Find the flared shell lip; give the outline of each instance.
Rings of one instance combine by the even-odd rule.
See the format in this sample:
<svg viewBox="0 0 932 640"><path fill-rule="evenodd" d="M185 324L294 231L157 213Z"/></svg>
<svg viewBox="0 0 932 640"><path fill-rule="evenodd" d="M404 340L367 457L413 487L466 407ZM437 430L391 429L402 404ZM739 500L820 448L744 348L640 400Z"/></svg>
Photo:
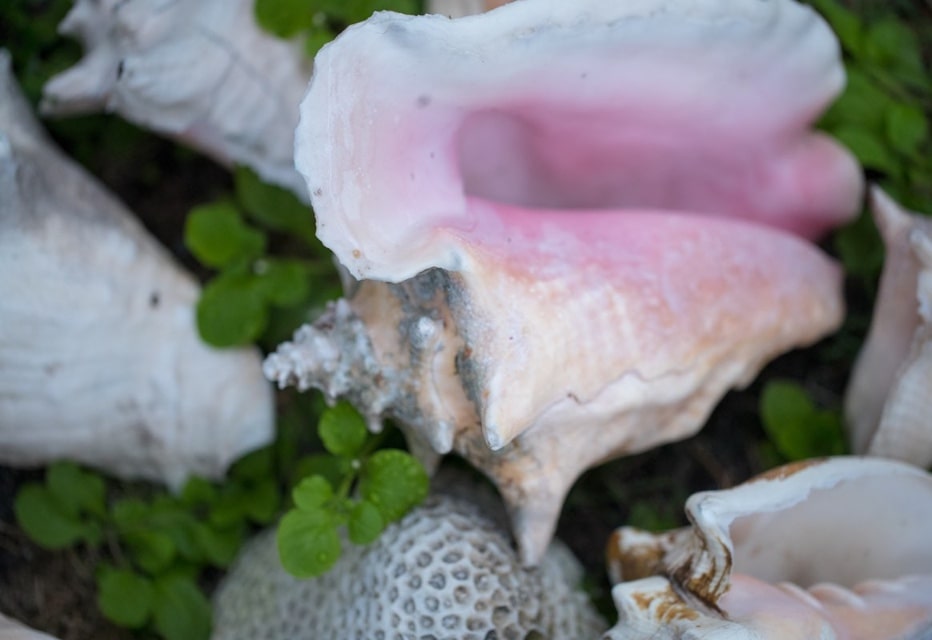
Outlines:
<svg viewBox="0 0 932 640"><path fill-rule="evenodd" d="M419 145L432 156L451 155L451 131L421 140L419 132L393 152L380 143L389 128L405 129L409 115L408 97L423 110L424 128L453 126L465 113L554 96L569 90L564 83L540 89L522 75L533 64L516 56L509 57L509 45L539 53L547 36L570 34L553 48L550 57L541 56L533 63L559 73L578 54L566 42L588 46L621 39L620 52L641 45L636 27L649 33L655 22L668 25L657 32L677 45L671 34L699 43L709 33L736 27L744 40L751 40L742 27L773 49L795 36L814 55L811 65L773 72L777 82L795 82L792 102L785 115L764 117L760 125L764 131L803 130L843 87L844 75L838 44L822 20L809 8L790 1L769 3L728 0L725 4L708 0L640 0L630 3L538 1L513 2L485 14L452 20L437 15L414 17L382 12L349 29L319 52L296 134L296 165L305 178L318 216L318 235L355 277L399 282L429 268L465 269L461 231L475 224L470 197L455 159L431 164L423 176L411 171L411 185L398 167L407 167ZM649 73L629 70L620 75L635 87L604 85L586 98L607 103L636 90L638 83L650 87ZM816 227L825 228L854 214L861 197L860 177L849 178L843 214ZM393 75L402 83L415 83L412 96L382 91L378 74ZM483 74L495 72L500 59L507 79L492 87L480 83ZM731 82L754 68L708 72ZM398 180L385 187L376 171L398 169ZM670 53L659 48L660 69L672 68ZM700 118L703 127L728 132L730 123L713 124ZM752 105L753 83L751 89L734 97ZM450 106L439 114L423 109L433 103ZM737 110L729 117L743 121L753 109ZM839 162L856 163L839 148ZM705 63L722 64L725 58L711 55ZM649 49L639 64L652 65ZM628 207L604 207L623 215ZM762 80L761 93L775 90Z"/></svg>

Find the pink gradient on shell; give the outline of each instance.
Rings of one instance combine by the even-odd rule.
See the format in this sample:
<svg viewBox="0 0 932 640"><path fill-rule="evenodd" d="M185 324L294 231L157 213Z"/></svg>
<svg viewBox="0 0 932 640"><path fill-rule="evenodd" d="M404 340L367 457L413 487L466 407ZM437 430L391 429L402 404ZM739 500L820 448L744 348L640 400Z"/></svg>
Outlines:
<svg viewBox="0 0 932 640"><path fill-rule="evenodd" d="M319 235L356 277L401 281L429 267L463 269L463 246L437 241L437 230L450 229L469 243L482 238L461 232L477 227L474 198L503 205L498 218L508 227L507 205L563 211L557 222L570 236L583 231L576 209L603 209L623 216L633 209L656 211L657 224L668 211L748 220L811 239L850 218L857 209L862 187L860 170L848 151L809 127L843 84L843 73L834 36L815 14L794 2L677 0L623 3L582 0L574 10L554 0L531 0L512 4L483 15L452 21L437 16L405 17L382 13L352 28L320 53L298 131L296 161L308 183L318 215Z"/></svg>
<svg viewBox="0 0 932 640"><path fill-rule="evenodd" d="M849 590L833 585L817 585L807 590L787 584L774 585L743 574L732 574L729 591L717 602L727 617L755 629L765 638L819 638L824 628L830 628L836 640L901 640L921 637L914 635L921 629L928 630L932 608L932 576L905 577L898 580L866 582Z"/></svg>

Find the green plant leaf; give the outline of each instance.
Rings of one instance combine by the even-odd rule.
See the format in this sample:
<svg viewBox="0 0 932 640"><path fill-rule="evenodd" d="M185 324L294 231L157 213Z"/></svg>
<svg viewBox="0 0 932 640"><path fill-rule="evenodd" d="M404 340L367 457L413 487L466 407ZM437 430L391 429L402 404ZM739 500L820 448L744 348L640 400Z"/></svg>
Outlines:
<svg viewBox="0 0 932 640"><path fill-rule="evenodd" d="M899 176L901 172L901 165L895 156L890 151L881 137L861 128L838 127L833 132L837 139L850 149L864 166L881 171L892 176Z"/></svg>
<svg viewBox="0 0 932 640"><path fill-rule="evenodd" d="M207 561L214 566L221 568L226 568L232 562L243 543L245 527L239 526L223 529L217 529L204 523L197 523L193 528L194 537Z"/></svg>
<svg viewBox="0 0 932 640"><path fill-rule="evenodd" d="M831 132L840 127L863 129L879 134L884 131L887 113L895 104L891 97L872 79L858 68L848 69L848 77L844 92L832 105L819 122Z"/></svg>
<svg viewBox="0 0 932 640"><path fill-rule="evenodd" d="M258 524L269 524L275 518L281 505L281 496L276 480L272 478L267 478L249 487L243 492L242 499L244 507L244 513L249 519Z"/></svg>
<svg viewBox="0 0 932 640"><path fill-rule="evenodd" d="M351 458L359 454L368 437L368 431L365 421L359 413L347 402L341 402L327 409L321 417L318 427L318 433L327 451L335 455Z"/></svg>
<svg viewBox="0 0 932 640"><path fill-rule="evenodd" d="M404 451L393 449L383 449L375 453L365 462L359 485L359 491L362 498L374 504L379 510L385 522L389 523L400 519L406 512L426 498L429 486L428 476L422 465L412 456Z"/></svg>
<svg viewBox="0 0 932 640"><path fill-rule="evenodd" d="M97 575L97 586L98 590L97 601L99 608L106 618L120 626L134 629L142 627L149 619L152 613L154 590L151 580L132 571L103 566Z"/></svg>
<svg viewBox="0 0 932 640"><path fill-rule="evenodd" d="M186 482L179 496L181 503L188 507L194 507L200 505L208 505L212 503L217 499L218 493L217 488L207 480L203 478L192 476Z"/></svg>
<svg viewBox="0 0 932 640"><path fill-rule="evenodd" d="M843 454L846 448L840 415L836 412L827 411L816 408L803 388L794 382L786 380L772 380L766 384L761 396L760 407L761 419L766 432L781 454L792 461L816 457Z"/></svg>
<svg viewBox="0 0 932 640"><path fill-rule="evenodd" d="M313 475L323 476L335 489L347 475L352 472L352 460L327 454L315 454L301 458L296 464L292 484L297 484L301 479Z"/></svg>
<svg viewBox="0 0 932 640"><path fill-rule="evenodd" d="M334 39L336 35L330 28L325 25L319 27L315 25L308 33L305 39L304 46L305 55L310 58L314 58L322 47Z"/></svg>
<svg viewBox="0 0 932 640"><path fill-rule="evenodd" d="M254 172L244 167L237 167L235 174L235 186L237 198L252 219L270 229L277 231L290 233L312 244L316 244L316 238L314 218L310 207L299 200L294 194L280 187L263 182Z"/></svg>
<svg viewBox="0 0 932 640"><path fill-rule="evenodd" d="M876 277L882 266L884 252L881 239L870 214L866 210L861 212L858 218L835 233L834 240L834 245L848 273L870 280Z"/></svg>
<svg viewBox="0 0 932 640"><path fill-rule="evenodd" d="M257 284L255 276L247 273L236 272L222 274L206 285L197 306L197 323L200 334L207 343L219 347L237 346L252 342L261 335L267 323L268 312L265 294Z"/></svg>
<svg viewBox="0 0 932 640"><path fill-rule="evenodd" d="M356 503L351 509L347 526L350 540L356 545L366 545L378 538L384 528L384 521L378 508L370 502L363 500Z"/></svg>
<svg viewBox="0 0 932 640"><path fill-rule="evenodd" d="M150 574L155 574L169 567L175 557L176 547L172 536L167 533L155 530L139 529L122 534L122 539L136 564Z"/></svg>
<svg viewBox="0 0 932 640"><path fill-rule="evenodd" d="M921 48L916 34L910 26L891 16L880 20L876 21L868 27L864 45L864 49L867 56L871 61L900 76L911 79L922 78L924 73Z"/></svg>
<svg viewBox="0 0 932 640"><path fill-rule="evenodd" d="M340 556L341 546L335 521L331 514L321 509L310 510L296 509L285 514L278 526L277 535L277 543L280 557L283 567L298 578L309 578L323 574L334 565Z"/></svg>
<svg viewBox="0 0 932 640"><path fill-rule="evenodd" d="M929 131L928 121L922 110L912 105L896 104L887 113L886 127L887 137L894 149L907 156L911 156L917 153L924 142L928 139Z"/></svg>
<svg viewBox="0 0 932 640"><path fill-rule="evenodd" d="M111 516L119 531L123 532L128 531L140 526L148 516L150 512L150 506L138 498L124 498L114 502L111 507Z"/></svg>
<svg viewBox="0 0 932 640"><path fill-rule="evenodd" d="M310 26L313 15L313 3L308 0L256 0L254 7L255 18L260 26L267 31L281 38L291 38Z"/></svg>
<svg viewBox="0 0 932 640"><path fill-rule="evenodd" d="M247 261L262 255L265 249L265 235L243 223L236 206L227 202L218 202L193 208L186 219L184 234L186 245L200 262L213 268L222 268L237 262Z"/></svg>
<svg viewBox="0 0 932 640"><path fill-rule="evenodd" d="M281 306L292 306L300 304L308 297L310 290L309 278L307 270L301 262L295 260L275 259L269 258L257 262L255 268L257 279L257 284L270 303Z"/></svg>
<svg viewBox="0 0 932 640"><path fill-rule="evenodd" d="M168 575L158 578L155 582L153 610L156 630L167 640L208 640L211 628L211 605L192 578L179 575Z"/></svg>
<svg viewBox="0 0 932 640"><path fill-rule="evenodd" d="M292 497L296 506L300 509L309 510L313 510L321 508L334 497L333 489L328 481L321 476L312 476L302 480L292 491Z"/></svg>
<svg viewBox="0 0 932 640"><path fill-rule="evenodd" d="M26 484L18 491L14 503L14 511L18 524L33 541L44 548L54 550L65 548L89 537L94 537L94 530L89 524L84 522L70 510L62 506L61 502L44 486L36 484Z"/></svg>
<svg viewBox="0 0 932 640"><path fill-rule="evenodd" d="M273 447L270 445L253 451L245 455L235 462L230 470L229 476L238 480L263 479L274 474L274 454Z"/></svg>
<svg viewBox="0 0 932 640"><path fill-rule="evenodd" d="M72 511L75 515L81 511L89 513L102 518L107 516L105 500L106 494L105 482L99 474L80 469L77 465L69 462L59 462L50 466L46 473L46 482L49 489L63 507Z"/></svg>

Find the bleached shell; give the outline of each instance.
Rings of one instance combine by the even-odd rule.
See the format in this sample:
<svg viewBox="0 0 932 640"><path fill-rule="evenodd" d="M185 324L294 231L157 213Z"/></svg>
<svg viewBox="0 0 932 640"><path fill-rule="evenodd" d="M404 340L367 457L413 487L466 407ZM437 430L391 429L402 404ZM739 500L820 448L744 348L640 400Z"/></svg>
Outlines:
<svg viewBox="0 0 932 640"><path fill-rule="evenodd" d="M265 180L289 189L307 200L306 186L292 165L293 137L298 118L298 106L310 77L311 66L299 43L282 41L265 32L254 21L252 0L78 0L59 28L61 33L79 38L85 50L84 58L75 66L51 79L45 88L41 111L48 115L64 115L102 110L114 111L131 122L181 140L227 165L240 164L251 167Z"/></svg>
<svg viewBox="0 0 932 640"><path fill-rule="evenodd" d="M56 640L54 637L27 627L1 614L0 615L0 640Z"/></svg>
<svg viewBox="0 0 932 640"><path fill-rule="evenodd" d="M31 115L10 74L8 55L0 56L0 366L0 463L19 466L38 465L62 458L76 460L124 477L158 480L177 486L189 473L216 478L240 454L269 442L273 433L273 394L262 377L259 355L255 349L213 350L200 341L193 316L200 289L192 277L184 273L120 204L77 165L64 157L49 141Z"/></svg>
<svg viewBox="0 0 932 640"><path fill-rule="evenodd" d="M687 500L686 511L693 526L664 534L651 534L627 527L616 531L609 546L609 567L615 581L621 581L612 591L620 614L619 624L605 637L613 640L662 639L835 640L920 640L932 625L932 476L910 465L877 458L838 458L786 465L729 490L699 493Z"/></svg>
<svg viewBox="0 0 932 640"><path fill-rule="evenodd" d="M447 497L433 497L389 528L371 546L359 547L345 543L341 559L326 575L310 580L296 580L281 568L272 531L263 533L246 547L214 597L214 640L251 640L258 637L279 640L315 640L323 638L433 637L466 640L543 637L553 640L595 639L606 627L579 588L583 570L567 548L554 542L537 569L521 568L506 532L473 503Z"/></svg>
<svg viewBox="0 0 932 640"><path fill-rule="evenodd" d="M855 364L845 398L845 412L853 448L856 452L896 458L924 467L932 466L932 219L906 211L876 186L872 193L873 214L885 245L885 261L869 334Z"/></svg>

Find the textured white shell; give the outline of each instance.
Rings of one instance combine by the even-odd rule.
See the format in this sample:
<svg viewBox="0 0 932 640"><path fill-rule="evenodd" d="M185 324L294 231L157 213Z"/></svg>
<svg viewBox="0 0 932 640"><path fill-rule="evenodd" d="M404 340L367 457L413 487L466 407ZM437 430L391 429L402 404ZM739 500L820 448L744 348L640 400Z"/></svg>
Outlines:
<svg viewBox="0 0 932 640"><path fill-rule="evenodd" d="M923 467L932 466L932 221L928 217L906 211L876 187L872 193L873 214L885 245L885 261L870 331L853 370L845 401L845 411L855 452L901 459Z"/></svg>
<svg viewBox="0 0 932 640"><path fill-rule="evenodd" d="M609 547L609 564L614 580L623 581L612 590L621 619L608 638L802 640L927 638L932 622L932 476L910 465L876 458L837 458L784 466L729 490L695 494L686 503L692 527L657 535L628 528L617 530Z"/></svg>
<svg viewBox="0 0 932 640"><path fill-rule="evenodd" d="M216 478L240 454L269 442L273 433L273 393L261 374L259 354L254 349L214 350L200 341L193 316L200 289L192 277L184 273L133 218L131 213L78 166L63 156L44 135L10 76L8 55L0 56L0 356L0 462L16 466L37 465L66 457L124 477L153 479L177 486L189 473Z"/></svg>
<svg viewBox="0 0 932 640"><path fill-rule="evenodd" d="M0 640L56 640L54 637L27 627L7 617L0 614Z"/></svg>
<svg viewBox="0 0 932 640"><path fill-rule="evenodd" d="M312 580L297 581L281 568L272 532L265 532L248 545L216 593L214 601L214 640L316 640L326 638L366 639L379 638L428 638L466 640L539 637L554 640L595 639L606 627L579 587L583 572L575 559L560 543L554 543L537 569L521 568L506 532L474 504L447 497L433 497L388 529L368 548L345 544L343 556L329 573Z"/></svg>
<svg viewBox="0 0 932 640"><path fill-rule="evenodd" d="M45 87L42 112L49 115L63 115L101 110L113 111L130 121L181 140L227 165L236 163L252 167L263 179L290 189L306 201L306 187L294 168L292 158L294 129L298 120L298 105L309 80L311 66L299 44L282 41L261 30L253 18L253 0L78 0L58 29L81 40L86 55L77 65L53 78Z"/></svg>

